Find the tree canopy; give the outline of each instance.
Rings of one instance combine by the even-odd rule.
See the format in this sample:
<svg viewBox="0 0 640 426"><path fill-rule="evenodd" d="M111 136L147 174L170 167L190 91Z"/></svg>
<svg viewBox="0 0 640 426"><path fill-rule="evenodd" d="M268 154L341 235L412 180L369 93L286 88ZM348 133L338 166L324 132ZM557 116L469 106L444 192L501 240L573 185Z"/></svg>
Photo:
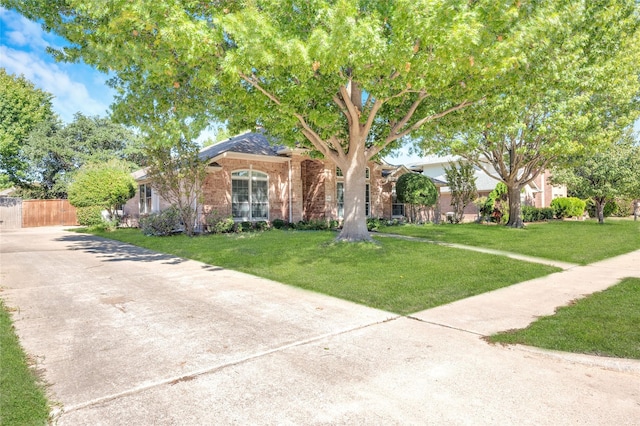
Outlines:
<svg viewBox="0 0 640 426"><path fill-rule="evenodd" d="M134 131L103 117L89 117L77 112L72 123L64 124L54 117L37 125L26 139L21 152L28 165L26 172L28 183L22 185L24 194L36 198L66 198L70 175L84 164L106 162L112 159L120 159L128 162L131 170L139 167L143 159L141 152L141 139ZM31 182L38 183L33 186Z"/></svg>
<svg viewBox="0 0 640 426"><path fill-rule="evenodd" d="M607 202L612 201L619 197L634 199L640 196L640 148L631 135L629 133L612 145L606 145L594 152L573 157L566 167L554 170L553 179L554 183L567 185L572 194L580 198L593 200L596 207L596 213L600 224L604 222L604 207Z"/></svg>
<svg viewBox="0 0 640 426"><path fill-rule="evenodd" d="M521 228L520 203L520 190L549 166L570 154L612 143L639 115L640 85L640 41L638 4L634 1L610 2L576 2L565 10L557 26L539 34L539 38L530 41L527 57L518 74L518 84L488 96L485 101L471 106L463 124L460 117L448 117L438 125L443 137L452 140L451 144L435 144L430 140L424 141L428 149L462 155L493 177L505 183L508 187L510 216L507 225Z"/></svg>
<svg viewBox="0 0 640 426"><path fill-rule="evenodd" d="M519 85L521 76L535 74L539 64L546 64L547 56L532 57L530 52L558 53L530 47L556 41L547 35L565 40L567 34L582 34L581 26L594 27L587 19L572 19L573 15L583 16L587 0L571 1L417 0L313 0L301 2L290 0L217 1L212 3L189 0L159 0L152 2L73 0L54 2L46 0L0 0L30 18L43 20L46 28L66 38L72 44L56 54L60 60L81 60L105 72L115 73L110 83L120 92L113 110L118 120L153 127L172 120L181 126L179 136L206 126L212 118L228 122L231 130L262 125L279 143L298 144L312 148L344 170L345 184L344 224L339 240L369 240L365 219L365 162L399 145L418 130L437 119L460 111L497 91L504 93Z"/></svg>
<svg viewBox="0 0 640 426"><path fill-rule="evenodd" d="M31 130L39 123L45 121L53 116L51 104L52 95L35 87L32 83L22 76L18 77L8 74L4 68L0 68L0 172L4 177L4 184L15 185L25 183L27 164L21 153L22 147Z"/></svg>
<svg viewBox="0 0 640 426"><path fill-rule="evenodd" d="M135 195L136 189L136 182L130 174L129 165L121 160L113 159L105 163L87 163L75 173L68 189L69 202L76 207L86 207L99 206L107 210L113 219L116 215L117 207L127 201Z"/></svg>

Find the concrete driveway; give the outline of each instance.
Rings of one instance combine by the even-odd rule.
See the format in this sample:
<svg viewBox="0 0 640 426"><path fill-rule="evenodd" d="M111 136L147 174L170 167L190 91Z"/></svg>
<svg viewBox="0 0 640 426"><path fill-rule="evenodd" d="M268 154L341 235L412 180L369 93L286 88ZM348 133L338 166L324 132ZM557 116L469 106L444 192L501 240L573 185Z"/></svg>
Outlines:
<svg viewBox="0 0 640 426"><path fill-rule="evenodd" d="M0 236L1 296L14 311L16 329L26 351L36 358L49 386L51 399L59 404L54 421L61 425L340 424L640 424L640 362L561 354L520 347L490 346L476 333L428 322L428 311L410 319L236 272L56 228L33 228L3 232Z"/></svg>

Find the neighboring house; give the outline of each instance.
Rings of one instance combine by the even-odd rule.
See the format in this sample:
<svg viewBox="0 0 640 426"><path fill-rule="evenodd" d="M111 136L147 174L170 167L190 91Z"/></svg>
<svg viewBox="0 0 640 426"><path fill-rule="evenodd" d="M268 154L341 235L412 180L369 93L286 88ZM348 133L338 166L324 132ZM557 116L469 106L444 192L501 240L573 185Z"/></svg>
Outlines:
<svg viewBox="0 0 640 426"><path fill-rule="evenodd" d="M204 148L200 152L200 157L207 163L207 173L203 186L203 204L197 207L202 215L212 212L221 217L231 217L236 221L262 221L279 219L294 223L303 220L341 220L343 213L344 180L341 171L330 160L309 158L307 150L271 145L263 133L248 132ZM395 182L400 175L413 172L405 167L392 166L382 162L369 162L366 171L366 215L372 217L404 217L404 205L395 202ZM125 214L135 220L142 214L157 212L167 207L168 203L159 197L146 176L143 169L133 174L139 186L135 197L125 205Z"/></svg>
<svg viewBox="0 0 640 426"><path fill-rule="evenodd" d="M551 202L555 198L567 196L567 190L565 186L553 186L548 183L548 179L550 175L549 171L545 171L525 187L521 195L521 200L523 204L537 207L549 207ZM445 168L450 167L450 163L457 163L461 158L457 156L427 156L422 160L407 166L412 170L420 172L427 176L446 182ZM478 197L486 197L496 186L499 181L491 177L487 173L474 166ZM452 211L450 189L445 186L441 188L440 209L443 216ZM476 219L479 212L477 208L473 203L465 208L465 221L471 221Z"/></svg>

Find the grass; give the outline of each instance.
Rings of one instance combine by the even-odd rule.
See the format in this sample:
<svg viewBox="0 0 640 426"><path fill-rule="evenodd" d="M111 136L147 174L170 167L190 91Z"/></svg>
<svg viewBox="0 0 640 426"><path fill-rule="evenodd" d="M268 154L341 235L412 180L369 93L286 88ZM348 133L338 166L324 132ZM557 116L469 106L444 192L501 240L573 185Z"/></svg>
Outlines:
<svg viewBox="0 0 640 426"><path fill-rule="evenodd" d="M386 227L381 228L380 232L392 233L423 238L431 240L489 248L527 255L579 264L583 265L640 249L640 221L608 219L601 225L594 220L580 221L553 221L546 223L527 224L524 229L514 229L501 226L477 224L410 225Z"/></svg>
<svg viewBox="0 0 640 426"><path fill-rule="evenodd" d="M554 315L541 318L525 329L506 332L491 336L488 340L498 343L521 344L568 352L583 353L604 356L640 359L640 288L640 278L627 278L620 283L606 290L577 301L570 306L559 308Z"/></svg>
<svg viewBox="0 0 640 426"><path fill-rule="evenodd" d="M335 234L331 232L309 231L272 231L260 233L198 236L191 238L180 235L169 237L146 237L136 229L122 229L108 233L95 234L181 257L240 271L348 300L361 304L405 315L558 271L558 268L518 261L504 257L381 237L377 244L334 243Z"/></svg>
<svg viewBox="0 0 640 426"><path fill-rule="evenodd" d="M29 363L27 357L23 351L16 336L9 313L1 299L0 302L0 425L43 425L47 424L49 409L44 390L33 371L29 367Z"/></svg>

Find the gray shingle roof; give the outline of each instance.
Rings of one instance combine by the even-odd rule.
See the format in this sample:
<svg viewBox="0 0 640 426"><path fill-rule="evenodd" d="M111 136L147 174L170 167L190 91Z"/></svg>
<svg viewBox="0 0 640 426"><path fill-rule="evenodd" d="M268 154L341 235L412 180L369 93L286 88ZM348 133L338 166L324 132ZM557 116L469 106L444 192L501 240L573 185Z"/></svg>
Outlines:
<svg viewBox="0 0 640 426"><path fill-rule="evenodd" d="M269 141L262 133L248 132L204 148L201 150L199 155L202 160L205 160L216 157L226 152L231 152L247 154L274 156L279 156L277 152L284 147L270 145Z"/></svg>

